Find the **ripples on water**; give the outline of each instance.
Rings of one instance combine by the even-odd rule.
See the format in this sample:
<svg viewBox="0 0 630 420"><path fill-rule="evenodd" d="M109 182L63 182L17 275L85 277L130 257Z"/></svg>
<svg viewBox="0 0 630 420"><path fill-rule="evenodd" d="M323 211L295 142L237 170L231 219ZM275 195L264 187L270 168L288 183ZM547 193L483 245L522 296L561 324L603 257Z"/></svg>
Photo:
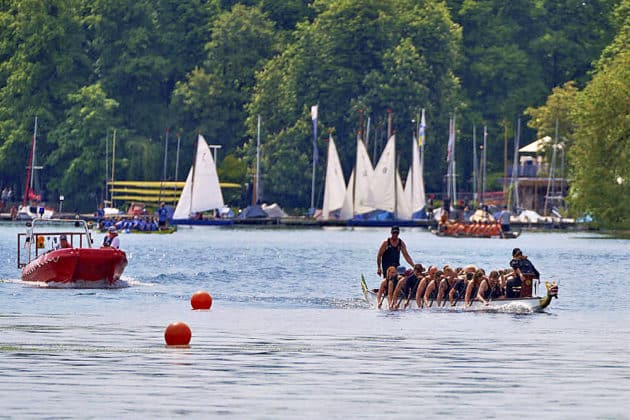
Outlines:
<svg viewBox="0 0 630 420"><path fill-rule="evenodd" d="M184 228L173 235L122 235L130 262L121 282L113 289L28 288L20 283L14 259L16 227L0 227L0 257L5 263L0 270L0 417L159 417L228 415L247 418L396 417L496 418L546 416L554 418L628 418L630 395L630 307L627 299L628 241L609 239L594 240L583 234L525 234L513 241L436 238L421 230L402 229L412 257L423 264L477 264L488 269L506 267L513 247L520 246L536 265L544 279L560 282L560 296L544 314L397 311L373 311L362 301L358 278L364 273L370 287L377 287L375 253L388 229L285 230L281 229ZM190 325L194 335L189 349L173 349L164 347L163 328L177 319ZM189 296L198 289L210 290L215 301L211 311L190 311Z"/></svg>

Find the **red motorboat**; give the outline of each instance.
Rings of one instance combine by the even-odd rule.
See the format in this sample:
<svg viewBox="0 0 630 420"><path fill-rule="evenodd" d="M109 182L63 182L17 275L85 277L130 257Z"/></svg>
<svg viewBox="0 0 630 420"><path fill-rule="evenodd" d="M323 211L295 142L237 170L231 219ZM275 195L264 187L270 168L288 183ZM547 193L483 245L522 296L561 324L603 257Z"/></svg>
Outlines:
<svg viewBox="0 0 630 420"><path fill-rule="evenodd" d="M125 252L115 248L93 248L92 232L84 220L38 220L27 223L27 232L18 234L18 268L22 268L22 280L30 282L42 282L75 283L83 285L111 285L119 280L127 264L127 258Z"/></svg>

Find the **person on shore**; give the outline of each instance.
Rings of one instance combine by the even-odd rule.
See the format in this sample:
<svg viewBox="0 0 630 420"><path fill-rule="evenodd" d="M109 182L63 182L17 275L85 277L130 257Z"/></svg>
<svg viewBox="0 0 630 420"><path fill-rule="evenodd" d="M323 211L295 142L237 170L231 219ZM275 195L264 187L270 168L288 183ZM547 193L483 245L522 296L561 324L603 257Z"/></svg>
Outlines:
<svg viewBox="0 0 630 420"><path fill-rule="evenodd" d="M158 228L159 230L163 230L167 228L168 226L168 210L165 206L165 202L162 202L159 207L157 211L158 219Z"/></svg>
<svg viewBox="0 0 630 420"><path fill-rule="evenodd" d="M110 226L107 233L104 238L103 241L102 247L105 248L110 248L119 249L120 247L120 241L118 237L118 232L115 226Z"/></svg>
<svg viewBox="0 0 630 420"><path fill-rule="evenodd" d="M501 232L509 232L510 230L510 222L511 212L509 211L507 206L503 206L503 208L499 215L498 214L498 219L501 225Z"/></svg>
<svg viewBox="0 0 630 420"><path fill-rule="evenodd" d="M402 253L406 261L413 267L414 263L408 252L405 244L403 240L399 238L400 230L399 226L393 226L391 229L391 237L385 240L381 245L377 254L377 274L380 276L387 273L388 268L392 266L396 268L400 266L400 254Z"/></svg>

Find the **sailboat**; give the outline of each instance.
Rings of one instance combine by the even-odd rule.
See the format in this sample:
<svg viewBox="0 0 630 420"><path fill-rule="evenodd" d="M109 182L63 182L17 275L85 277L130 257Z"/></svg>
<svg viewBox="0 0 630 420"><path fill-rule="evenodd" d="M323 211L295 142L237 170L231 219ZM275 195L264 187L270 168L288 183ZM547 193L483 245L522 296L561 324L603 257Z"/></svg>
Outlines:
<svg viewBox="0 0 630 420"><path fill-rule="evenodd" d="M346 186L342 169L336 146L332 136L329 136L327 163L325 185L323 206L321 219L326 220L332 217L339 216L339 212L343 207L346 191Z"/></svg>
<svg viewBox="0 0 630 420"><path fill-rule="evenodd" d="M106 189L103 212L103 217L115 217L123 213L117 208L113 206L113 200L112 187L114 184L115 173L116 133L115 128L113 132L112 145L112 151L111 174L111 180L109 180L108 169L108 161L107 161L109 152L108 149L108 145L109 143L106 135L106 150L105 167L106 171L105 176L105 184Z"/></svg>
<svg viewBox="0 0 630 420"><path fill-rule="evenodd" d="M215 162L209 147L203 136L200 133L198 136L195 156L177 205L173 215L173 222L177 224L185 224L188 222L193 222L197 214L209 210L220 209L225 206L220 186Z"/></svg>
<svg viewBox="0 0 630 420"><path fill-rule="evenodd" d="M25 220L30 220L39 218L46 219L50 219L53 215L54 211L39 205L32 205L28 202L37 202L41 201L41 196L35 192L34 187L35 170L43 168L40 166L36 166L36 148L37 126L38 120L36 115L32 140L32 146L29 158L29 162L27 168L25 188L22 205L19 206L17 215L18 219Z"/></svg>
<svg viewBox="0 0 630 420"><path fill-rule="evenodd" d="M351 174L347 188L343 206L340 213L340 218L344 220L352 219L356 216L374 211L375 209L368 204L370 185L374 171L365 143L357 136L357 156L355 169Z"/></svg>
<svg viewBox="0 0 630 420"><path fill-rule="evenodd" d="M411 206L404 192L400 176L396 167L396 140L394 134L389 139L375 168L371 181L368 199L368 204L375 209L388 212L393 214L395 220L407 220L411 219Z"/></svg>
<svg viewBox="0 0 630 420"><path fill-rule="evenodd" d="M424 208L426 203L425 198L425 192L423 174L423 162L420 149L424 149L425 125L426 127L424 110L423 108L421 121L418 133L418 145L415 140L412 143L412 163L409 170L405 184L405 188L404 193L411 206L412 217L418 217Z"/></svg>

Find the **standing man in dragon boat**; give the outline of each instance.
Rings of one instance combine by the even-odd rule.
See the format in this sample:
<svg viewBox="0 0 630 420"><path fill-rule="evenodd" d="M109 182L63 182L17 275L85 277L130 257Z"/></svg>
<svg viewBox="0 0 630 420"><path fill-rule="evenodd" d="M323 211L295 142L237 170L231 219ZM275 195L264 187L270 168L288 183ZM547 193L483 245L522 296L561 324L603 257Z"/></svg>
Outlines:
<svg viewBox="0 0 630 420"><path fill-rule="evenodd" d="M399 238L400 229L397 225L391 227L391 236L382 243L377 254L377 273L379 276L386 275L388 267L396 267L396 268L400 266L400 257L401 251L406 261L413 267L414 263L408 252L405 244L403 240ZM388 300L390 300L393 295L395 285L391 282L386 289L388 292ZM389 279L385 276L384 282L389 283Z"/></svg>

